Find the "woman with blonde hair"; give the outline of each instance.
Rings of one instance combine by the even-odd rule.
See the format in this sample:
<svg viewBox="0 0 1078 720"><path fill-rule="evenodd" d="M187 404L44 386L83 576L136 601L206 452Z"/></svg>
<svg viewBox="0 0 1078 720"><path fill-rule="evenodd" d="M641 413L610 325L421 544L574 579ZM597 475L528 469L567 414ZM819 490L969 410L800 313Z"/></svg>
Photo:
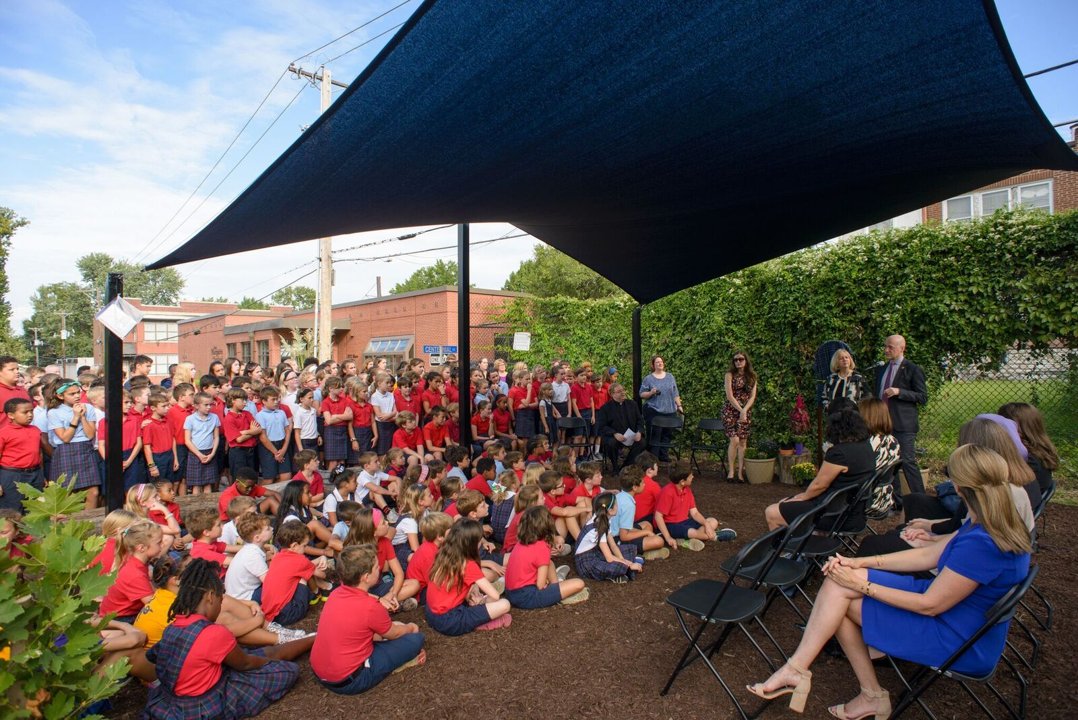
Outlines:
<svg viewBox="0 0 1078 720"><path fill-rule="evenodd" d="M188 383L197 387L196 377L195 379L196 368L194 363L185 361L178 364L173 379L173 387L182 383Z"/></svg>
<svg viewBox="0 0 1078 720"><path fill-rule="evenodd" d="M833 353L830 364L831 374L826 382L823 401L825 411L836 398L844 397L856 404L869 394L866 390L863 376L856 372L856 366L851 354L848 350L840 348Z"/></svg>
<svg viewBox="0 0 1078 720"><path fill-rule="evenodd" d="M1007 461L990 449L974 445L962 445L949 457L948 466L955 487L969 509L969 518L947 543L939 543L894 554L860 558L834 557L824 565L824 581L799 646L786 663L765 682L747 687L751 693L770 700L791 693L790 708L802 712L812 686L809 668L831 635L837 638L858 679L862 692L848 703L828 708L834 718L887 718L891 712L890 694L879 685L869 648L923 665L938 666L982 627L985 611L1027 576L1031 546L1029 533L1016 511L1008 488L1010 472ZM978 640L953 666L957 672L978 675L992 670L1003 650L1010 623L999 623ZM933 580L915 578L905 573L935 569L939 572Z"/></svg>

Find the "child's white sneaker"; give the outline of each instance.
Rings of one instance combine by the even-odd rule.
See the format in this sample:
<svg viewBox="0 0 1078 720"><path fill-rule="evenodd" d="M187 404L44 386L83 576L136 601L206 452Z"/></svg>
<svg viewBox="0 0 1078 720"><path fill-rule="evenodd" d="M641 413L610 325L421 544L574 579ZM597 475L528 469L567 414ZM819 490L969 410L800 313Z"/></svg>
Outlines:
<svg viewBox="0 0 1078 720"><path fill-rule="evenodd" d="M586 601L590 596L589 590L585 587L584 589L560 601L560 604L565 605L571 605Z"/></svg>
<svg viewBox="0 0 1078 720"><path fill-rule="evenodd" d="M570 567L566 565L563 565L556 568L556 575L559 581L565 581L570 573Z"/></svg>
<svg viewBox="0 0 1078 720"><path fill-rule="evenodd" d="M703 550L705 546L701 540L693 538L691 539L682 539L678 541L678 545L682 548L697 552Z"/></svg>

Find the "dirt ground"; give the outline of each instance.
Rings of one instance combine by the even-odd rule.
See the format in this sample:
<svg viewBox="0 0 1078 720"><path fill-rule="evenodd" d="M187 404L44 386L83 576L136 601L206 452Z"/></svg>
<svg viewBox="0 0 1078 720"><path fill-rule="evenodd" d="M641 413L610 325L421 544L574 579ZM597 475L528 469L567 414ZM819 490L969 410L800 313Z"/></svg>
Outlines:
<svg viewBox="0 0 1078 720"><path fill-rule="evenodd" d="M764 531L762 512L765 505L791 493L788 485L730 485L707 473L695 481L694 489L700 508L740 534L734 543L711 544L702 552L677 551L669 560L650 562L635 582L624 585L590 582L591 598L583 604L532 611L514 611L512 627L450 639L426 629L421 610L397 616L398 620L418 622L424 630L428 660L425 666L394 675L365 695L349 697L332 694L317 682L304 658L300 680L288 695L258 717L270 719L309 720L358 716L388 718L579 718L734 718L737 712L702 662L685 669L667 696L658 695L685 645L672 609L663 602L669 593L697 577L719 577L718 564L750 538ZM1051 634L1042 633L1041 658L1034 671L1026 672L1030 685L1028 718L1074 718L1078 689L1072 678L1075 662L1074 637L1078 636L1072 575L1078 556L1078 508L1053 505L1047 513L1048 531L1042 536L1038 585L1056 607L1056 623ZM822 655L813 666L813 689L804 718L828 717L826 706L845 701L857 693L856 680L845 661ZM718 657L718 667L750 714L759 707L743 686L767 678L769 669L742 636L731 636ZM927 694L928 703L939 718L979 717L978 709L952 681L941 681ZM788 653L800 638L795 614L780 601L771 607L764 621ZM114 699L113 718L136 718L145 700L145 690L131 682ZM1017 698L1016 684L1003 671L997 684L1008 698ZM900 686L892 671L883 669L880 681L896 696ZM793 717L786 708L775 703L763 717ZM317 628L317 609L300 625L308 630ZM1006 713L989 699L987 704L1002 717Z"/></svg>

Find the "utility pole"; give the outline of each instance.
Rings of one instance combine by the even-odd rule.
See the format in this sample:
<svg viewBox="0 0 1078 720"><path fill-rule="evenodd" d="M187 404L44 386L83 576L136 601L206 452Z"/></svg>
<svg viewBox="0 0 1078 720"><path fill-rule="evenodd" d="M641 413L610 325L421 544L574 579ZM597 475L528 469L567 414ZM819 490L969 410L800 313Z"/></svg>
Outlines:
<svg viewBox="0 0 1078 720"><path fill-rule="evenodd" d="M333 278L332 255L332 237L319 238L319 279L316 296L315 319L315 336L316 354L321 363L332 359L333 350L332 315L332 296ZM323 66L319 72L312 73L290 64L289 71L300 77L305 78L313 82L319 82L321 96L320 113L324 113L332 102L332 89L334 85L344 88L349 86L344 83L333 81L331 71Z"/></svg>
<svg viewBox="0 0 1078 720"><path fill-rule="evenodd" d="M41 330L41 328L33 327L27 329L31 330L34 334L34 341L33 341L35 353L35 365L40 367L40 347L39 343L38 334Z"/></svg>
<svg viewBox="0 0 1078 720"><path fill-rule="evenodd" d="M69 313L65 312L60 312L61 328L60 336L61 342L61 357L60 361L61 367L61 375L66 377L66 362L67 358L66 353L66 339L67 335L66 326L66 318Z"/></svg>

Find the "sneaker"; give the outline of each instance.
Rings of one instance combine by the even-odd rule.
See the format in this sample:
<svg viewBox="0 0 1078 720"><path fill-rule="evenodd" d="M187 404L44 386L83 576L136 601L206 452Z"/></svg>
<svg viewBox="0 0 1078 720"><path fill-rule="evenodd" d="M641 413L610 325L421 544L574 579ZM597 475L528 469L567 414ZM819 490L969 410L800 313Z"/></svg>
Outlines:
<svg viewBox="0 0 1078 720"><path fill-rule="evenodd" d="M399 612L408 612L414 610L418 608L418 602L415 597L411 597L406 599L399 604Z"/></svg>
<svg viewBox="0 0 1078 720"><path fill-rule="evenodd" d="M415 657L401 665L392 671L392 675L398 673L410 667L421 666L425 664L426 660L426 654L425 650L420 650L419 654Z"/></svg>
<svg viewBox="0 0 1078 720"><path fill-rule="evenodd" d="M716 541L723 542L727 542L736 539L737 533L732 529L724 528L717 531L716 536Z"/></svg>
<svg viewBox="0 0 1078 720"><path fill-rule="evenodd" d="M495 630L508 627L512 624L512 617L509 613L494 620L489 621L481 625L476 628L477 631L484 631Z"/></svg>
<svg viewBox="0 0 1078 720"><path fill-rule="evenodd" d="M559 557L564 557L570 555L572 552L572 546L568 543L563 543L560 550L556 556Z"/></svg>
<svg viewBox="0 0 1078 720"><path fill-rule="evenodd" d="M584 589L560 601L560 604L565 605L571 605L586 601L590 595L588 588L585 587Z"/></svg>
<svg viewBox="0 0 1078 720"><path fill-rule="evenodd" d="M571 572L570 567L566 565L563 565L556 568L556 575L559 581L565 581Z"/></svg>
<svg viewBox="0 0 1078 720"><path fill-rule="evenodd" d="M396 511L391 509L387 514L386 517L387 522L391 525L395 525L399 520L399 516Z"/></svg>
<svg viewBox="0 0 1078 720"><path fill-rule="evenodd" d="M701 540L693 538L694 539L682 539L678 541L679 547L696 552L703 550L705 546Z"/></svg>
<svg viewBox="0 0 1078 720"><path fill-rule="evenodd" d="M645 562L645 558L641 556L635 556L634 558L634 562L639 565L643 566L644 562Z"/></svg>
<svg viewBox="0 0 1078 720"><path fill-rule="evenodd" d="M496 592L500 595L504 592L505 586L505 581L504 577L500 577L491 583Z"/></svg>
<svg viewBox="0 0 1078 720"><path fill-rule="evenodd" d="M616 584L628 584L628 577L624 575L608 579L613 583Z"/></svg>
<svg viewBox="0 0 1078 720"><path fill-rule="evenodd" d="M670 554L670 549L667 547L661 547L661 548L645 551L643 555L645 560L659 560L668 558Z"/></svg>

